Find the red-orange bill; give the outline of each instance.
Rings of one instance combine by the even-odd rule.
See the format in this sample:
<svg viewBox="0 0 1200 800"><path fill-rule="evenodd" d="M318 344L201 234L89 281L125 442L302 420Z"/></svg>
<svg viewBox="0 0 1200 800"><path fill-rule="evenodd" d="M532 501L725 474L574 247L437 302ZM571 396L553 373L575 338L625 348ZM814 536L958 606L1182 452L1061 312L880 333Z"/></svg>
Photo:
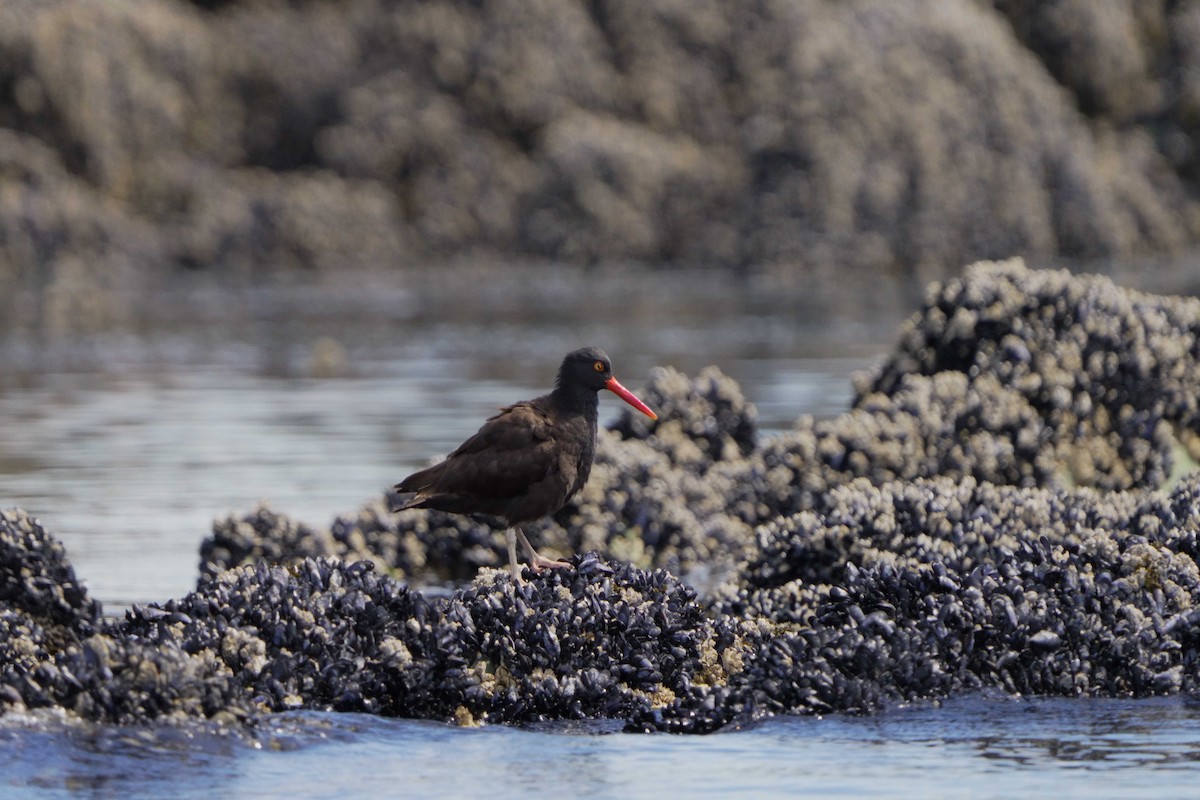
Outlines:
<svg viewBox="0 0 1200 800"><path fill-rule="evenodd" d="M614 393L630 405L653 420L657 420L657 415L637 397L619 383L615 377L607 379L605 386L606 388Z"/></svg>

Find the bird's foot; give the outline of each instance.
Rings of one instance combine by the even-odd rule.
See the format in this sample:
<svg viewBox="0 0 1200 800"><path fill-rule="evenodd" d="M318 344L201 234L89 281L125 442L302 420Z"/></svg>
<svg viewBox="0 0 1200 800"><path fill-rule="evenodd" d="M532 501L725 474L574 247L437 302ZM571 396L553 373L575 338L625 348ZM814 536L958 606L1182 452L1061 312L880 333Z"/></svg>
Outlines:
<svg viewBox="0 0 1200 800"><path fill-rule="evenodd" d="M560 560L553 560L540 555L534 551L530 557L530 566L535 574L539 574L546 569L569 569L573 567L569 562Z"/></svg>
<svg viewBox="0 0 1200 800"><path fill-rule="evenodd" d="M511 529L513 537L519 539L529 556L529 565L535 574L539 574L546 569L556 569L571 568L572 565L564 561L551 560L539 554L530 543L528 539L518 526ZM510 538L510 558L515 558L515 546Z"/></svg>

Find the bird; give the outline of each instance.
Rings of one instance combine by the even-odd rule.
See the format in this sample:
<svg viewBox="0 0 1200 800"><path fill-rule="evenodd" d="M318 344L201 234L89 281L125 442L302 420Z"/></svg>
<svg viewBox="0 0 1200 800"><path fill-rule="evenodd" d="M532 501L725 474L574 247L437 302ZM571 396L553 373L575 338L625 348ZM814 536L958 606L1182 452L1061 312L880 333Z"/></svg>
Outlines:
<svg viewBox="0 0 1200 800"><path fill-rule="evenodd" d="M589 476L596 448L599 391L605 388L654 421L658 416L614 377L610 358L598 347L586 347L570 352L563 358L551 393L501 408L498 413L487 419L476 433L438 463L410 475L395 485L400 501L394 510L422 508L460 514L487 516L505 521L509 566L514 582L523 580L515 549L518 538L528 555L530 566L536 575L545 569L570 567L567 562L550 560L536 552L520 526L555 513L583 488Z"/></svg>

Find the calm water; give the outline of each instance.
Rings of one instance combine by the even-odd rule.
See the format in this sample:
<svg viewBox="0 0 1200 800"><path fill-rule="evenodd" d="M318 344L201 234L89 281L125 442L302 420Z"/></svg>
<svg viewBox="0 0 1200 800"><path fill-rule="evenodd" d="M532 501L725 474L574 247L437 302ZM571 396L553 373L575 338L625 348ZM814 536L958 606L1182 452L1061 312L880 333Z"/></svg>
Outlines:
<svg viewBox="0 0 1200 800"><path fill-rule="evenodd" d="M0 720L0 793L5 797L287 798L378 797L516 798L545 795L600 798L741 797L1031 798L1194 798L1200 770L1200 710L1178 700L988 700L972 697L933 707L901 709L867 718L847 717L773 719L748 730L702 737L647 736L566 729L539 732L500 727L461 729L430 723L335 714L284 714L252 741L208 730L94 728L12 717Z"/></svg>
<svg viewBox="0 0 1200 800"><path fill-rule="evenodd" d="M131 603L179 597L195 585L199 544L215 517L248 511L261 501L316 526L357 508L425 460L454 446L499 405L546 391L563 352L586 343L607 348L623 383L636 390L654 365L672 365L692 375L714 363L739 381L768 432L787 428L799 414L834 415L849 403L851 375L885 353L897 326L919 299L901 292L850 292L836 297L762 284L742 287L721 276L668 274L621 281L591 274L569 278L534 271L481 292L449 277L420 288L364 278L353 290L290 285L217 291L201 285L147 297L145 316L120 329L88 333L9 331L0 341L0 505L26 507L64 541L79 574L111 613ZM1019 701L970 698L939 708L900 709L872 718L778 719L746 731L695 738L489 728L474 730L351 715L280 715L254 742L212 730L93 728L46 718L0 718L0 796L308 797L371 796L518 797L572 781L564 796L639 798L672 796L1109 797L1194 797L1200 753L1200 712L1180 701ZM621 404L605 397L601 417L611 420Z"/></svg>
<svg viewBox="0 0 1200 800"><path fill-rule="evenodd" d="M828 304L727 284L720 276L646 278L634 297L615 283L562 284L546 277L510 284L481 299L449 286L418 291L387 283L330 298L315 287L256 287L235 293L198 289L154 300L158 314L139 328L80 336L19 334L0 339L0 504L35 513L65 544L78 574L108 609L184 595L195 585L199 545L216 517L251 511L260 501L313 525L324 525L372 500L414 468L457 445L499 406L548 391L563 353L587 343L606 348L623 383L636 390L655 365L671 365L691 375L713 363L738 380L768 430L788 427L799 414L836 415L850 402L850 376L882 351L907 307L894 302L867 324L831 315ZM605 392L601 420L612 420L623 405Z"/></svg>

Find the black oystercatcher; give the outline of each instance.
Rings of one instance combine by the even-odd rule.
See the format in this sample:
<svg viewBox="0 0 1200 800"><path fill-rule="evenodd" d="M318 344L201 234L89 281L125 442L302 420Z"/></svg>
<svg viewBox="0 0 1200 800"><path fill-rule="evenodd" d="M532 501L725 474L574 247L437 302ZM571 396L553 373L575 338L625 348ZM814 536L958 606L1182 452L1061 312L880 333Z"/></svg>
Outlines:
<svg viewBox="0 0 1200 800"><path fill-rule="evenodd" d="M591 469L596 445L599 389L608 389L653 420L657 415L615 379L608 356L598 348L584 348L570 353L563 359L552 393L504 408L440 463L410 475L394 487L400 493L415 493L395 509L428 508L454 513L487 515L505 520L509 560L514 579L521 579L515 544L519 536L534 571L570 566L565 562L549 560L536 552L519 526L556 512L585 485Z"/></svg>

